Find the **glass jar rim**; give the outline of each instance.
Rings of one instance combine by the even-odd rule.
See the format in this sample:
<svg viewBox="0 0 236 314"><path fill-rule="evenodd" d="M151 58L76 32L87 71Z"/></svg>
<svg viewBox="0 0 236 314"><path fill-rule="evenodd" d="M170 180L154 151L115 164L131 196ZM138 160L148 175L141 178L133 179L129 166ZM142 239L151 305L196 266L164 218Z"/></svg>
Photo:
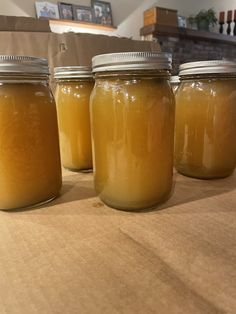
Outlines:
<svg viewBox="0 0 236 314"><path fill-rule="evenodd" d="M42 75L49 75L48 60L45 58L41 58L29 56L13 55L0 55L0 75L5 75L8 73L12 75L12 74L37 75L37 74Z"/></svg>
<svg viewBox="0 0 236 314"><path fill-rule="evenodd" d="M131 52L111 53L107 54L97 55L92 58L92 70L94 73L101 72L122 71L133 70L172 70L172 58L170 53L156 52L142 51L140 52Z"/></svg>
<svg viewBox="0 0 236 314"><path fill-rule="evenodd" d="M179 77L180 76L181 77L193 75L207 74L211 75L212 74L230 74L235 73L236 75L236 62L228 60L211 60L207 61L200 61L185 63L180 65Z"/></svg>

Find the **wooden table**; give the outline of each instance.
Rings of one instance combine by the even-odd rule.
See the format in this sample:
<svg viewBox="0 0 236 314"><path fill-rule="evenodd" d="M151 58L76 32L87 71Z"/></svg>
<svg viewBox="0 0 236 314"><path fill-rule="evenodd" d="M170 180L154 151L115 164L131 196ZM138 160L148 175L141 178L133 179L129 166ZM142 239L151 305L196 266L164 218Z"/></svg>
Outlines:
<svg viewBox="0 0 236 314"><path fill-rule="evenodd" d="M236 313L236 174L226 179L209 181L196 180L177 175L174 193L170 200L158 210L140 213L133 213L118 211L103 205L96 196L93 189L92 174L80 174L69 172L64 174L64 184L61 197L43 207L19 212L0 212L0 314L52 314L57 313L68 314L119 313L138 314L161 313L176 314L183 313L190 314L201 313L205 314L228 313Z"/></svg>

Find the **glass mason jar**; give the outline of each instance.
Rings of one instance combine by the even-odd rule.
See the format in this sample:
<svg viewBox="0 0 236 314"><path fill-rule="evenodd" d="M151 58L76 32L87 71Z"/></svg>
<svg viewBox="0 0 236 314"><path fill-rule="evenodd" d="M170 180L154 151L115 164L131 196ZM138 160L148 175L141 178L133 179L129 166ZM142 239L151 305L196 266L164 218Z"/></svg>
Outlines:
<svg viewBox="0 0 236 314"><path fill-rule="evenodd" d="M181 85L178 89L176 96L176 124L175 147L175 165L178 172L188 176L205 179L218 178L229 176L234 170L236 163L236 63L228 61L205 61L182 64L180 68Z"/></svg>
<svg viewBox="0 0 236 314"><path fill-rule="evenodd" d="M95 188L103 202L112 207L125 210L137 210L151 208L164 201L169 197L172 187L172 181L175 101L169 82L169 71L171 67L171 58L168 54L145 52L135 52L133 53L118 53L95 56L92 61L95 74L95 86L91 95L90 104Z"/></svg>
<svg viewBox="0 0 236 314"><path fill-rule="evenodd" d="M92 169L92 158L91 135L90 124L89 103L90 95L94 85L94 81L90 67L82 66L75 66L71 67L59 67L55 68L55 77L57 81L56 96L60 141L60 147L62 163L65 168L75 171L79 171Z"/></svg>
<svg viewBox="0 0 236 314"><path fill-rule="evenodd" d="M180 82L179 76L171 76L170 78L170 82L172 89L174 93L175 94L179 86Z"/></svg>
<svg viewBox="0 0 236 314"><path fill-rule="evenodd" d="M38 58L23 56L0 56L0 209L6 210L27 207L48 201L56 197L59 193L61 186L61 171L57 122L56 109L54 99L48 85L48 77L49 73L47 60Z"/></svg>

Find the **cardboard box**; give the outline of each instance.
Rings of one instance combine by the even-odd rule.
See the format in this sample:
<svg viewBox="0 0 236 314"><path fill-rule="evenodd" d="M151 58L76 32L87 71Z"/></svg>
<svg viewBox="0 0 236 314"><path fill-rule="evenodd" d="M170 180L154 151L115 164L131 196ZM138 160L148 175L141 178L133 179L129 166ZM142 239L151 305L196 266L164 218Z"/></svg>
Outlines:
<svg viewBox="0 0 236 314"><path fill-rule="evenodd" d="M156 24L169 26L173 26L177 27L178 25L177 10L170 9L158 7L152 7L144 12L144 26L152 24Z"/></svg>
<svg viewBox="0 0 236 314"><path fill-rule="evenodd" d="M53 74L53 68L57 66L91 65L92 57L99 54L116 52L135 51L160 51L160 47L158 43L143 41L137 41L126 38L121 38L109 36L79 33L70 33L58 34L50 32L4 32L0 32L0 54L25 55L48 58L51 72ZM53 90L55 86L53 77L51 74L51 86Z"/></svg>

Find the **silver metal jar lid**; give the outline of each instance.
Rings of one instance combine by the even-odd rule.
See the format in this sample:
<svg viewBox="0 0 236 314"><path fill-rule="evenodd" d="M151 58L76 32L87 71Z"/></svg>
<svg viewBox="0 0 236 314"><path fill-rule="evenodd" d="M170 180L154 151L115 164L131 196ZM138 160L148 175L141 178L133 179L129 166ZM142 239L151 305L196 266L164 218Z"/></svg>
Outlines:
<svg viewBox="0 0 236 314"><path fill-rule="evenodd" d="M0 74L22 74L26 75L39 74L49 75L48 61L44 58L40 58L28 56L24 56L4 55L0 55Z"/></svg>
<svg viewBox="0 0 236 314"><path fill-rule="evenodd" d="M180 79L179 76L171 76L170 79L170 83L173 84L171 83L175 84L179 84L180 83Z"/></svg>
<svg viewBox="0 0 236 314"><path fill-rule="evenodd" d="M123 52L121 53L116 53L104 54L95 56L92 60L92 64L93 72L114 71L137 70L171 70L172 66L172 59L171 54L165 53L143 52Z"/></svg>
<svg viewBox="0 0 236 314"><path fill-rule="evenodd" d="M207 74L228 73L236 73L236 62L225 60L211 60L209 61L201 61L186 63L180 65L180 69L179 76L195 75L202 74Z"/></svg>
<svg viewBox="0 0 236 314"><path fill-rule="evenodd" d="M57 79L63 79L80 78L88 78L93 77L92 70L91 72L91 67L87 66L66 66L64 67L55 67L54 70L54 78Z"/></svg>

